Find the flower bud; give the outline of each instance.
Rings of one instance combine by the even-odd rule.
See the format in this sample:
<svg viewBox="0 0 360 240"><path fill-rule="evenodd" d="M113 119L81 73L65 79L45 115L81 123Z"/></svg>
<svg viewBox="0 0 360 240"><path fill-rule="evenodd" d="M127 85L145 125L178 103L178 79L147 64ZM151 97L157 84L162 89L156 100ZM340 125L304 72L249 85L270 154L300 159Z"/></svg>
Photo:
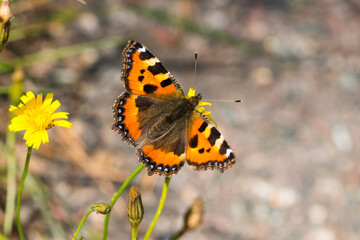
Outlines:
<svg viewBox="0 0 360 240"><path fill-rule="evenodd" d="M101 202L99 203L94 203L92 206L92 208L96 213L105 214L109 213L111 209L109 205L106 203Z"/></svg>
<svg viewBox="0 0 360 240"><path fill-rule="evenodd" d="M203 212L203 207L204 203L202 199L200 198L196 198L198 199L195 199L192 205L188 210L185 216L184 221L184 229L185 231L189 231L194 229L200 225L202 220Z"/></svg>
<svg viewBox="0 0 360 240"><path fill-rule="evenodd" d="M130 190L129 201L128 200L127 212L129 221L132 227L133 228L137 228L141 222L143 218L144 212L143 203L142 205L141 195L138 188L134 186L132 186Z"/></svg>
<svg viewBox="0 0 360 240"><path fill-rule="evenodd" d="M7 0L3 0L0 4L0 52L2 51L5 46L7 42L9 37L10 27L10 20L12 16L9 6L9 1Z"/></svg>
<svg viewBox="0 0 360 240"><path fill-rule="evenodd" d="M173 240L177 240L186 233L196 228L201 224L203 213L203 207L204 203L202 199L200 197L196 199L195 199L191 206L187 211L184 218L184 224L183 228L174 234L170 239Z"/></svg>

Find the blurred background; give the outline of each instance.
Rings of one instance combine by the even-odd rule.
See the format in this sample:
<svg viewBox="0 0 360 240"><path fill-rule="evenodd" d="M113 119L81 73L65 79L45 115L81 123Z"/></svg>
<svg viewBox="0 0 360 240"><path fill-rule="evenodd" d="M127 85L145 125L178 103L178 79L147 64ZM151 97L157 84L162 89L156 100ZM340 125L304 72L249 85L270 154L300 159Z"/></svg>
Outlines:
<svg viewBox="0 0 360 240"><path fill-rule="evenodd" d="M212 0L205 1L183 0L126 1L114 0L91 1L61 0L17 0L10 3L13 16L9 41L0 55L0 145L0 226L3 231L6 196L6 176L7 162L6 147L10 100L8 96L10 86L17 80L22 80L24 91L53 92L62 104L60 111L70 112L69 118L73 125L71 129L54 128L49 131L51 141L33 152L22 200L22 224L28 239L70 239L84 214L94 202L109 201L122 183L139 164L134 148L122 141L120 135L110 129L113 123L112 105L116 97L124 91L121 80L122 50L129 39L137 40L147 46L163 63L183 87L185 92L195 83L194 52L198 52L197 89L205 99L243 99L239 104L214 102L210 108L220 130L235 152L237 164L222 174L217 171L195 172L187 165L172 179L165 206L151 239L166 239L181 228L186 210L199 195L205 201L203 222L197 229L184 235L182 239L305 240L360 240L360 150L360 4L359 0L292 0L258 0L254 1ZM132 183L140 188L146 213L137 235L142 238L155 213L161 193L164 177L154 176L149 177L144 170ZM131 229L126 213L128 188L116 204L110 218L109 239L130 239ZM87 239L101 239L104 215L91 214L80 233ZM24 164L27 148L22 139L23 133L18 133L14 154L21 170ZM9 239L18 239L15 227Z"/></svg>

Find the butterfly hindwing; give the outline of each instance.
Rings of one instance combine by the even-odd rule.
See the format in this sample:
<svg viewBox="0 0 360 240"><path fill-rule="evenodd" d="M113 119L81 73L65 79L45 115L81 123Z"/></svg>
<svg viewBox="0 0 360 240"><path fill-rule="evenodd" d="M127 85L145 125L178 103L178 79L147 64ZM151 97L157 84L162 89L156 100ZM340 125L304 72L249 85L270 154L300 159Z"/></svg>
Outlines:
<svg viewBox="0 0 360 240"><path fill-rule="evenodd" d="M138 150L138 155L141 162L146 165L149 177L155 173L168 177L173 175L177 173L183 166L185 162L185 153L183 153L179 156L174 153L175 152L169 151L165 151L161 148L155 149L153 145L147 145Z"/></svg>
<svg viewBox="0 0 360 240"><path fill-rule="evenodd" d="M196 112L192 120L188 134L188 140L187 144L186 157L187 163L191 166L196 170L216 169L222 172L235 163L235 159L234 154L230 147L226 141L223 136L211 122L203 116L200 113Z"/></svg>
<svg viewBox="0 0 360 240"><path fill-rule="evenodd" d="M153 139L149 138L145 139L143 146L138 150L138 154L140 161L144 163L147 167L148 175L151 175L155 173L169 177L177 173L183 166L185 162L186 136L186 132L185 127L186 123L184 119L181 119L165 129L169 129L159 137ZM163 120L160 120L159 125L163 124Z"/></svg>
<svg viewBox="0 0 360 240"><path fill-rule="evenodd" d="M137 95L147 95L156 98L162 98L171 96L175 97L184 95L183 91L181 87L158 59L143 45L135 41L130 40L123 52L124 64L122 74L122 78L125 88L130 92Z"/></svg>

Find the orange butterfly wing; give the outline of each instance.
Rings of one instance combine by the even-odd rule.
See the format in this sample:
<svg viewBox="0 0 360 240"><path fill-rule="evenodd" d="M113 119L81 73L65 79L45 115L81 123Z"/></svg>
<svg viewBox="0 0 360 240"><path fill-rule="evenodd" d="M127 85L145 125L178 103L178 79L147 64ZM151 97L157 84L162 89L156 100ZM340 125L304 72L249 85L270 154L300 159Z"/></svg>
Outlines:
<svg viewBox="0 0 360 240"><path fill-rule="evenodd" d="M173 97L184 96L183 90L174 78L154 55L143 45L135 41L130 40L123 52L124 62L122 73L122 78L125 88L130 92L137 95L147 95L156 98Z"/></svg>
<svg viewBox="0 0 360 240"><path fill-rule="evenodd" d="M196 170L218 169L221 173L228 168L235 164L235 158L234 154L232 150L222 135L210 121L200 114L201 113L196 112L193 117L191 126L189 130L188 137L186 156L187 163L191 166Z"/></svg>
<svg viewBox="0 0 360 240"><path fill-rule="evenodd" d="M168 177L173 175L177 173L183 166L185 162L185 147L186 141L180 136L178 141L177 141L176 145L170 147L170 149L155 148L155 145L151 144L146 145L139 149L138 150L138 154L140 161L144 163L147 167L149 177L155 173ZM180 150L177 153L176 149Z"/></svg>
<svg viewBox="0 0 360 240"><path fill-rule="evenodd" d="M136 105L137 96L129 93L128 92L124 92L116 99L113 107L114 119L114 123L112 129L116 131L122 135L122 139L127 142L132 146L136 146L139 144L142 131L140 128L140 124L138 120L139 109Z"/></svg>

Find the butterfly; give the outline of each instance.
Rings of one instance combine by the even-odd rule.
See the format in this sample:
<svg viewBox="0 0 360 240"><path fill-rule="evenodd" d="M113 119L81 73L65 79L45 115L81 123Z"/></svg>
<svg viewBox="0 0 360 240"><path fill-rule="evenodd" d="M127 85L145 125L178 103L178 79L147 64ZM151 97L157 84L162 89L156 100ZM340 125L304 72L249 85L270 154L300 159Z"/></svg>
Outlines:
<svg viewBox="0 0 360 240"><path fill-rule="evenodd" d="M236 163L234 153L222 135L217 129L213 121L203 106L212 104L201 101L201 94L195 95L195 90L191 89L186 97L181 86L159 60L145 46L138 42L130 40L123 51L123 58L122 81L126 90L116 99L113 106L114 122L112 129L121 134L122 139L134 147L139 147L137 151L140 160L147 168L148 175L158 174L169 177L175 174L183 167L185 162L196 170L216 169L222 172Z"/></svg>

